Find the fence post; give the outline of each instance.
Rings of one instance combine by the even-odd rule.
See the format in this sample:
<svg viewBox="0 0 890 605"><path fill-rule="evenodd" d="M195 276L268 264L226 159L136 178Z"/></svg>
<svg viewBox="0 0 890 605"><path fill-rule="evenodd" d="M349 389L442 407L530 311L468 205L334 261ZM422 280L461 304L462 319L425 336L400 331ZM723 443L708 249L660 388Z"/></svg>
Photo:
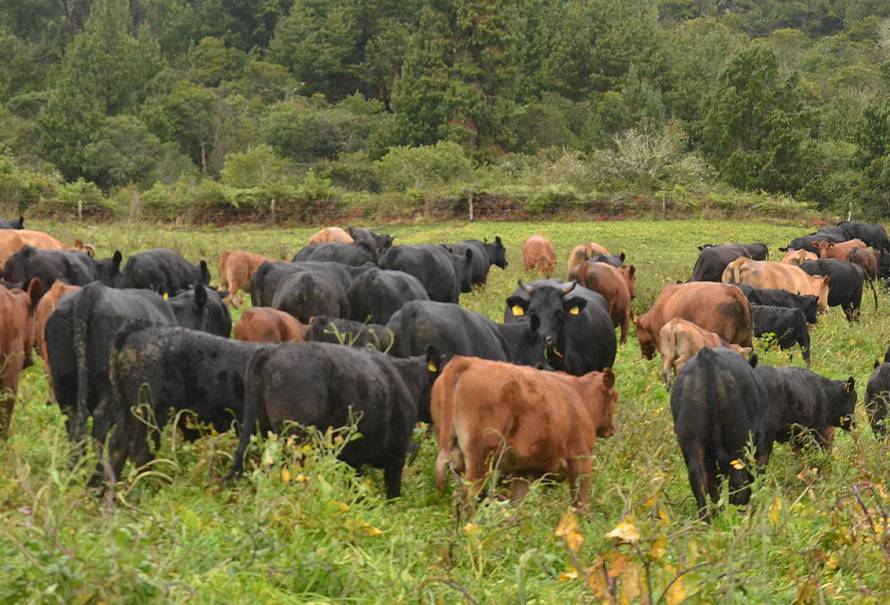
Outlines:
<svg viewBox="0 0 890 605"><path fill-rule="evenodd" d="M470 190L468 193L468 204L469 220L470 222L474 221L474 205L473 194Z"/></svg>
<svg viewBox="0 0 890 605"><path fill-rule="evenodd" d="M666 196L665 192L662 192L662 218L666 220Z"/></svg>
<svg viewBox="0 0 890 605"><path fill-rule="evenodd" d="M77 217L79 222L83 221L82 220L82 216L83 204L82 199L78 199L77 206Z"/></svg>
<svg viewBox="0 0 890 605"><path fill-rule="evenodd" d="M273 198L271 202L271 220L273 225L277 224L276 213L276 200Z"/></svg>
<svg viewBox="0 0 890 605"><path fill-rule="evenodd" d="M852 215L852 200L850 200L848 204L848 208L847 221L851 221Z"/></svg>

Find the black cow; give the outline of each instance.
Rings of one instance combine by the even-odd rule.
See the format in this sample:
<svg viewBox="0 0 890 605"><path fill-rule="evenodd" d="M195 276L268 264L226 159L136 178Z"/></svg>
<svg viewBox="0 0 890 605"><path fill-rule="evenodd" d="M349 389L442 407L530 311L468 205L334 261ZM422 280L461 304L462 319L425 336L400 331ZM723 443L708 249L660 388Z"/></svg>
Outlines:
<svg viewBox="0 0 890 605"><path fill-rule="evenodd" d="M822 258L801 263L800 268L810 275L830 276L830 283L828 299L828 306L841 306L849 323L858 318L861 306L862 292L864 282L868 282L873 292L875 308L877 310L877 296L871 281L866 280L865 272L860 266L844 261Z"/></svg>
<svg viewBox="0 0 890 605"><path fill-rule="evenodd" d="M843 221L836 226L846 235L847 239L860 239L868 245L878 251L890 252L890 239L884 227L879 224L873 223L861 223L857 222Z"/></svg>
<svg viewBox="0 0 890 605"><path fill-rule="evenodd" d="M728 244L723 244L719 245L715 244L704 244L699 247L700 252L701 251L709 247L734 246L742 246L747 252L749 257L754 260L763 261L768 260L769 256L769 251L768 246L764 243L732 243Z"/></svg>
<svg viewBox="0 0 890 605"><path fill-rule="evenodd" d="M17 219L9 219L11 220L0 219L0 229L10 229L19 230L23 229L24 225L24 218L25 217L21 216Z"/></svg>
<svg viewBox="0 0 890 605"><path fill-rule="evenodd" d="M160 431L168 421L168 412L192 411L200 422L209 424L218 432L226 432L243 417L244 373L250 356L269 345L242 342L177 327L148 327L134 323L126 326L117 333L110 356L109 373L112 394L111 405L115 426L109 445L109 461L115 479L119 478L128 457L132 459L136 467L141 467L154 458L146 438L152 437L155 449L160 445ZM201 435L200 431L181 421L179 427L186 439L193 441Z"/></svg>
<svg viewBox="0 0 890 605"><path fill-rule="evenodd" d="M77 443L85 436L87 419L92 414L94 418L93 436L102 443L113 419L109 412L110 386L108 379L109 356L116 332L129 322L140 321L148 325L175 326L177 322L170 305L158 294L147 290L125 289L112 289L98 282L94 282L63 298L47 322L45 330L48 357L55 399L66 415L69 438Z"/></svg>
<svg viewBox="0 0 890 605"><path fill-rule="evenodd" d="M721 282L723 272L728 264L740 257L752 258L745 245L739 244L727 244L725 245L711 245L701 246L699 255L694 266L690 281L704 281Z"/></svg>
<svg viewBox="0 0 890 605"><path fill-rule="evenodd" d="M422 283L414 276L401 271L393 271L376 268L369 268L353 280L347 292L347 296L352 319L358 321L369 321L383 325L406 303L413 300L430 300Z"/></svg>
<svg viewBox="0 0 890 605"><path fill-rule="evenodd" d="M270 307L289 313L303 323L308 323L311 317L321 315L343 318L350 317L350 309L346 292L337 278L327 271L313 270L306 270L297 272L283 278L279 284L271 301Z"/></svg>
<svg viewBox="0 0 890 605"><path fill-rule="evenodd" d="M359 322L346 319L332 318L324 316L317 316L312 319L309 328L304 336L304 341L323 342L358 347L370 347L383 352L387 352L392 348L394 341L393 334L383 325Z"/></svg>
<svg viewBox="0 0 890 605"><path fill-rule="evenodd" d="M883 363L876 361L874 365L874 371L867 383L865 405L873 432L879 438L885 436L888 429L884 422L890 408L890 348L885 354Z"/></svg>
<svg viewBox="0 0 890 605"><path fill-rule="evenodd" d="M797 344L801 347L803 360L809 365L810 361L810 337L808 331L806 318L800 309L774 306L751 304L751 310L755 336L760 337L772 333L781 350L788 350Z"/></svg>
<svg viewBox="0 0 890 605"><path fill-rule="evenodd" d="M547 350L547 360L553 368L575 375L582 375L592 371L600 371L614 364L617 348L613 324L608 312L608 304L602 296L572 282L564 286L555 286L545 281L542 285L525 285L520 280L519 285L524 294L510 296L506 302L505 323L524 316L538 323L537 329L540 333Z"/></svg>
<svg viewBox="0 0 890 605"><path fill-rule="evenodd" d="M171 249L152 249L129 256L118 283L121 288L141 288L172 296L184 289L198 284L208 285L211 277L206 262L202 259L198 266L192 264L185 259L177 252Z"/></svg>
<svg viewBox="0 0 890 605"><path fill-rule="evenodd" d="M471 284L476 285L486 285L489 271L491 266L497 266L504 270L507 266L506 251L500 236L496 236L493 244L476 240L469 240L445 246L454 254L465 254L467 250L472 250L473 254L471 262Z"/></svg>
<svg viewBox="0 0 890 605"><path fill-rule="evenodd" d="M378 262L379 268L403 271L417 278L423 285L430 299L434 301L457 303L461 292L469 285L470 268L472 251L467 249L470 258L464 257L466 271L462 274L458 272L458 266L453 255L440 245L403 245L390 248Z"/></svg>
<svg viewBox="0 0 890 605"><path fill-rule="evenodd" d="M282 261L270 261L264 263L256 270L251 278L251 298L253 306L270 306L277 290L282 280L296 273L307 271L320 271L328 274L337 281L344 292L348 291L355 278L374 266L369 265L358 267L353 267L334 262L316 261L287 262Z"/></svg>
<svg viewBox="0 0 890 605"><path fill-rule="evenodd" d="M360 438L347 441L338 457L355 468L367 465L383 469L387 498L400 496L402 473L414 426L420 414L429 415L431 385L438 373L441 358L432 347L424 356L401 359L365 349L354 349L326 343L300 343L281 345L255 353L248 362L243 428L229 477L242 473L244 455L258 420L261 436L269 430L281 432L289 420L303 427L313 426L322 431L356 424Z"/></svg>
<svg viewBox="0 0 890 605"><path fill-rule="evenodd" d="M394 237L387 234L377 234L368 229L359 227L349 226L347 229L348 234L352 237L355 242L363 241L372 244L380 255L393 246Z"/></svg>
<svg viewBox="0 0 890 605"><path fill-rule="evenodd" d="M168 299L179 326L227 338L230 336L232 328L232 320L227 306L218 292L198 284L195 287L184 291Z"/></svg>
<svg viewBox="0 0 890 605"><path fill-rule="evenodd" d="M856 401L855 384L853 376L844 381L833 381L802 368L759 366L755 370L755 375L767 392L771 404L765 431L768 438L781 443L790 442L796 448L803 446L805 433L813 434L820 446L827 446L830 442L834 426L848 431L852 426L854 409Z"/></svg>
<svg viewBox="0 0 890 605"><path fill-rule="evenodd" d="M621 252L618 256L610 255L596 255L587 259L591 262L602 262L618 268L623 267L626 256L624 252Z"/></svg>
<svg viewBox="0 0 890 605"><path fill-rule="evenodd" d="M715 504L718 500L721 477L728 477L730 485L730 502L743 505L749 501L752 475L742 463L749 438L753 438L756 462L761 466L765 466L770 456L772 445L765 430L769 407L767 392L757 379L750 365L739 355L726 349L704 348L687 362L677 376L671 391L670 405L674 421L674 430L688 470L688 476L700 517L709 521L707 502L708 495ZM756 365L756 355L751 362Z"/></svg>
<svg viewBox="0 0 890 605"><path fill-rule="evenodd" d="M310 245L303 248L294 256L293 261L312 261L335 262L350 266L359 267L367 263L376 263L378 256L378 252L374 245L363 241L357 241L352 243L334 242Z"/></svg>
<svg viewBox="0 0 890 605"><path fill-rule="evenodd" d="M803 313L807 322L813 324L817 324L818 297L811 295L797 295L782 289L767 289L755 288L746 284L735 284L746 296L751 304L800 309Z"/></svg>
<svg viewBox="0 0 890 605"><path fill-rule="evenodd" d="M93 281L99 280L106 285L113 287L117 285L122 257L118 250L112 258L97 261L85 253L66 250L44 250L25 245L23 248L8 258L3 268L3 280L9 284L28 284L32 278L38 277L49 288L57 279L72 285L85 285Z"/></svg>
<svg viewBox="0 0 890 605"><path fill-rule="evenodd" d="M790 249L795 250L802 249L810 253L818 254L817 244L822 241L827 241L837 243L841 243L850 239L847 236L840 233L821 232L817 232L811 234L793 239L786 248L781 247L777 250L784 252Z"/></svg>

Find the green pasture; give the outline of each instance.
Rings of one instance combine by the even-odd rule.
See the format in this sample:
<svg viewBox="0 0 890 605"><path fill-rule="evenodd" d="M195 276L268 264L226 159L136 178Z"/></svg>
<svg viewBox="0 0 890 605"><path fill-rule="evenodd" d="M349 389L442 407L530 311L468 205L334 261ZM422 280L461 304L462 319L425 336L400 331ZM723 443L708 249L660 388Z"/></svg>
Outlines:
<svg viewBox="0 0 890 605"><path fill-rule="evenodd" d="M797 454L779 444L766 474L759 477L751 504L746 509L724 508L710 527L697 521L683 461L674 438L667 393L659 378L659 360L643 361L634 336L619 350L614 370L620 395L614 437L596 442L590 511L569 513L567 486L542 481L518 507L493 497L480 505L471 523L457 517L454 484L440 497L434 487L435 438L418 432L421 454L405 473L402 499L385 502L381 473L372 470L359 476L333 458L339 440L328 437L306 445L275 438L255 449L244 478L232 485L219 484L235 447L235 435L210 435L191 445L166 430L157 460L148 469L128 469L116 493L103 495L85 486L96 459L70 467L63 419L56 405L48 405L48 386L40 363L25 371L8 441L0 446L0 603L518 603L642 602L647 603L885 603L890 601L889 448L873 437L862 409L857 409L855 430L838 435L831 451ZM537 233L550 237L559 252L558 276L565 276L565 259L572 245L591 240L626 254L638 273L636 312L645 311L665 284L688 278L701 243L764 241L774 249L813 227L745 221L617 221L613 222L463 223L380 226L402 243L445 242L501 235L508 250L508 270L492 269L487 287L462 297L462 305L496 319L502 317L504 300L525 275L517 250L525 237ZM31 223L69 242L77 238L95 245L100 257L164 246L176 248L191 260L207 259L218 283L218 256L224 249L243 249L289 260L315 229L215 228ZM855 376L860 404L873 365L890 343L890 298L879 292L880 310L864 297L862 320L850 328L837 308L812 329L813 369L834 379ZM762 363L789 364L789 352L758 351ZM631 544L606 536L617 528ZM797 351L790 363L803 364Z"/></svg>

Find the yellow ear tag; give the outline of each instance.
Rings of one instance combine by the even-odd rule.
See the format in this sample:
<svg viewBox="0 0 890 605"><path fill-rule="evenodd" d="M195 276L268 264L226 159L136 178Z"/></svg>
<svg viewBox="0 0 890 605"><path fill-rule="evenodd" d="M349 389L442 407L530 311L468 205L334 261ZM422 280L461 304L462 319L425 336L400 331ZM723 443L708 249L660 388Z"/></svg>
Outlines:
<svg viewBox="0 0 890 605"><path fill-rule="evenodd" d="M517 304L518 305L513 305L511 309L512 312L515 317L519 317L524 316L525 312L524 308L521 306Z"/></svg>
<svg viewBox="0 0 890 605"><path fill-rule="evenodd" d="M438 367L436 363L432 361L428 361L427 367L428 371L434 373L438 372Z"/></svg>
<svg viewBox="0 0 890 605"><path fill-rule="evenodd" d="M169 294L168 292L164 292L163 297L164 300L169 300Z"/></svg>
<svg viewBox="0 0 890 605"><path fill-rule="evenodd" d="M580 307L578 306L574 306L569 309L569 314L572 315L576 316L580 314Z"/></svg>

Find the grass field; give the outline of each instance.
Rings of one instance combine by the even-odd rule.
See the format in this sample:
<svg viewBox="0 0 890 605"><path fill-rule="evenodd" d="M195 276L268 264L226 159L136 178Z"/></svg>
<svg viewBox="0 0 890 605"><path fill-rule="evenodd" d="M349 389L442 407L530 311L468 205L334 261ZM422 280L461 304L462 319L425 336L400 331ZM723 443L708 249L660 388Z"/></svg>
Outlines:
<svg viewBox="0 0 890 605"><path fill-rule="evenodd" d="M267 441L239 483L219 485L235 446L234 435L211 435L191 445L166 432L156 463L141 472L130 469L113 504L84 486L95 460L70 469L63 420L56 405L46 405L48 388L41 366L26 369L8 443L0 445L0 602L17 603L554 603L620 602L885 603L890 599L890 504L884 485L888 478L888 447L873 437L862 409L856 409L857 429L839 435L831 452L797 455L779 444L766 474L758 478L751 504L744 510L726 507L710 527L697 522L685 467L673 434L667 394L659 378L659 360L644 361L633 337L619 349L615 369L620 396L614 437L596 443L590 512L567 515L569 499L565 484L538 484L518 507L493 499L482 503L470 525L455 516L455 492L439 496L433 486L434 437L423 437L419 459L406 469L401 500L385 503L380 472L358 476L334 459L329 442L300 446L280 440ZM493 268L487 288L462 297L465 306L496 319L502 316L504 299L524 275L518 253L520 241L534 232L549 236L558 249L560 276L571 245L590 240L625 253L638 270L637 312L647 309L663 285L689 276L700 243L763 240L774 249L810 227L738 222L624 221L592 223L501 223L392 226L398 243L441 242L501 235L508 249L508 270ZM289 259L315 229L168 229L152 227L31 224L72 242L75 237L94 243L103 258L118 248L126 255L148 247L171 246L193 260L206 257L215 272L220 251L235 247ZM855 376L860 404L874 361L883 355L890 339L890 298L881 294L877 313L868 296L861 321L851 328L836 308L813 329L813 369L834 379ZM621 524L625 532L639 532L638 544L618 544L605 535ZM788 353L758 351L761 363L788 364Z"/></svg>

